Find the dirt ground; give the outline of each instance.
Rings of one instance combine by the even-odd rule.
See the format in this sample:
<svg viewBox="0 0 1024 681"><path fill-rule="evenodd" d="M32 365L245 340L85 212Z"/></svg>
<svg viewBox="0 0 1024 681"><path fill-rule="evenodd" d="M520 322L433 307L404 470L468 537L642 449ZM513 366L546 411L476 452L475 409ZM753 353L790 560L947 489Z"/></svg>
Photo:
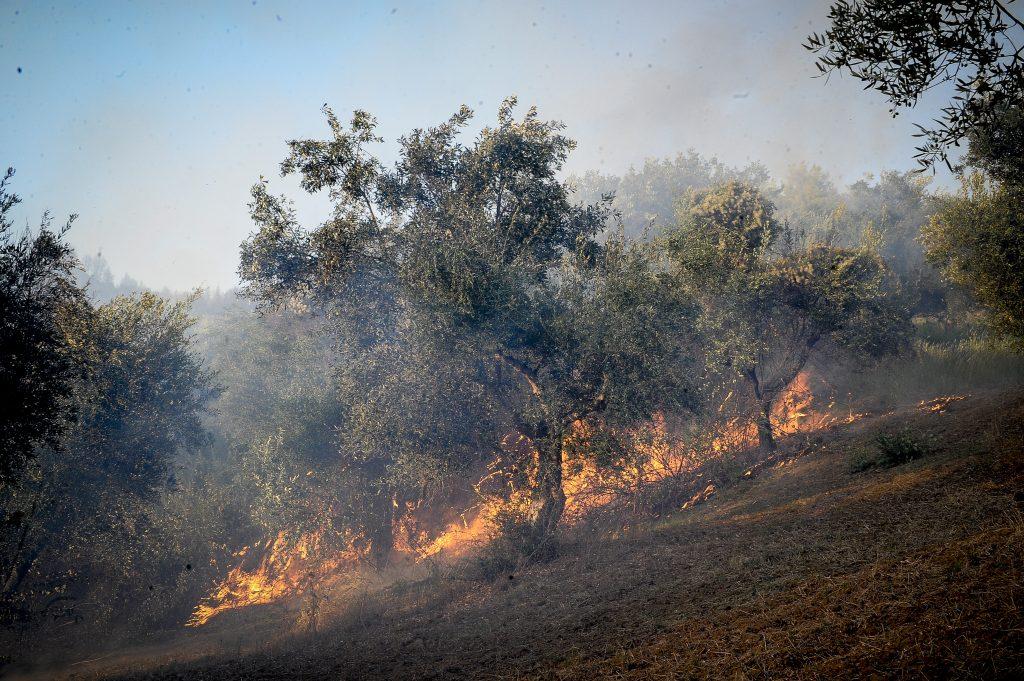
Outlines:
<svg viewBox="0 0 1024 681"><path fill-rule="evenodd" d="M115 657L62 670L63 678L202 679L386 679L779 678L1024 678L1024 393L977 395L938 407L918 405L786 443L778 456L717 490L701 504L642 522L626 521L609 534L608 525L564 539L554 560L487 582L453 570L352 598L317 633L281 638L270 610L210 624L210 630L183 641L179 651L202 659L164 664L176 651ZM931 454L895 468L852 472L851 459L868 448L876 432L908 427L933 445ZM267 637L255 652L224 644L244 628L246 637Z"/></svg>

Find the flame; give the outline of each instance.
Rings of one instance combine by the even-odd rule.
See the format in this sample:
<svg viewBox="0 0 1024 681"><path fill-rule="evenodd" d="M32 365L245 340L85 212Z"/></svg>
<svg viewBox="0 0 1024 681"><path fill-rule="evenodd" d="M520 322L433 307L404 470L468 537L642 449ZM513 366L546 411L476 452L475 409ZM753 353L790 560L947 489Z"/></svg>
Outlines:
<svg viewBox="0 0 1024 681"><path fill-rule="evenodd" d="M814 393L811 386L810 373L805 370L800 372L775 401L770 416L773 433L777 436L786 436L819 430L835 425L853 423L867 414L850 410L847 414L834 413L835 401L831 401L822 409L815 409L814 404ZM712 448L719 453L753 445L757 442L757 426L747 418L737 416L727 421L725 425L713 441ZM731 390L719 408L720 413L732 394Z"/></svg>
<svg viewBox="0 0 1024 681"><path fill-rule="evenodd" d="M523 476L526 484L516 484L518 470L502 465L502 456L490 463L487 473L474 486L474 492L481 501L474 507L461 514L458 520L449 524L431 541L425 543L417 553L417 561L442 555L449 558L463 557L490 539L497 528L498 519L501 514L511 512L524 512L530 501L529 491L535 478L537 450L531 439L519 433L512 433L505 436L500 444L501 451L511 454L510 460L525 460L530 462L530 466Z"/></svg>
<svg viewBox="0 0 1024 681"><path fill-rule="evenodd" d="M919 403L918 407L920 411L933 414L944 413L950 404L966 399L968 395L950 395L936 398L929 400L923 400Z"/></svg>
<svg viewBox="0 0 1024 681"><path fill-rule="evenodd" d="M472 520L467 522L464 518L458 522L452 523L433 540L428 543L417 552L417 558L421 560L443 554L449 557L460 557L468 553L475 547L485 542L490 536L494 527L494 515L499 508L497 504L488 504L479 510L475 515Z"/></svg>
<svg viewBox="0 0 1024 681"><path fill-rule="evenodd" d="M609 466L598 466L592 454L596 428L582 420L573 423L563 449L563 487L566 497L563 521L570 526L592 511L646 485L695 469L709 458L755 444L757 440L757 427L750 419L737 416L726 420L706 439L707 446L684 445L673 441L663 414L656 414L649 423L619 435L627 452ZM344 570L354 570L363 556L355 547L357 538L351 538L342 551L330 551L324 544L322 531L300 535L293 543L284 531L262 546L242 549L234 555L241 561L195 609L186 626L201 626L220 613L235 608L271 603L309 588ZM512 459L530 461L528 471L510 471L497 459L474 488L481 501L458 516L433 537L415 523L418 508L408 504L395 515L395 552L416 562L436 557L455 558L466 556L493 536L501 513L523 513L529 507L531 486L536 474L537 448L528 437L516 433L506 436L500 446ZM771 414L772 427L778 435L789 435L856 420L863 414L832 415L833 402L823 411L815 411L808 373L801 372L776 402ZM952 396L920 404L921 410L940 411L962 397ZM681 507L688 508L716 493L711 483ZM721 414L733 396L731 390L717 410ZM257 554L263 557L249 568Z"/></svg>
<svg viewBox="0 0 1024 681"><path fill-rule="evenodd" d="M360 556L353 547L323 558L322 531L303 534L293 543L286 532L282 532L262 546L261 557L253 569L247 570L245 566L251 547L244 548L234 555L243 559L207 597L197 605L185 626L200 627L217 614L232 609L275 602L285 596L305 589L344 567L355 565Z"/></svg>

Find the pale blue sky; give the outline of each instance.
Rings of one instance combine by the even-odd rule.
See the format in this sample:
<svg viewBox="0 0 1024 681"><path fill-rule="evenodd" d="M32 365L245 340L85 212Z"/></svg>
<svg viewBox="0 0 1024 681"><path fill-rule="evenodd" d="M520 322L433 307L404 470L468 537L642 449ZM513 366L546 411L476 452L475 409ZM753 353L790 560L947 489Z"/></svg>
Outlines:
<svg viewBox="0 0 1024 681"><path fill-rule="evenodd" d="M380 119L385 158L394 152L393 140L411 128L441 121L465 102L477 110L477 124L491 122L500 99L514 92L523 105L537 104L543 117L562 119L579 145L569 169L620 172L646 157L671 155L689 148L737 164L760 159L777 173L799 160L821 164L846 182L885 168L913 168L912 116L891 120L879 95L863 92L851 79L815 80L812 57L799 46L809 31L824 28L826 0L776 1L765 0L646 2L280 2L244 0L216 3L0 2L0 164L17 167L15 190L26 199L20 217L35 224L42 209L82 214L70 238L83 254L102 250L116 275L129 274L153 287L230 286L235 282L237 246L250 230L246 207L249 187L262 174L273 178L275 188L297 194L294 183L276 178L286 139L325 132L320 108L326 101L340 113L364 107ZM299 215L313 222L321 215L322 202L304 199ZM926 106L913 115L927 119L935 110Z"/></svg>

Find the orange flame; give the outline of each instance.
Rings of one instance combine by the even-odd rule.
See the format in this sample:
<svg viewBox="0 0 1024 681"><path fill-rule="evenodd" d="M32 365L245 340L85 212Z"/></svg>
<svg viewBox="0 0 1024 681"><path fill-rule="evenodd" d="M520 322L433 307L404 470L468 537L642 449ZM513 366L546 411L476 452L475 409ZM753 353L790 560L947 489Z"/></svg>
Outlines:
<svg viewBox="0 0 1024 681"><path fill-rule="evenodd" d="M950 395L936 398L929 400L922 400L918 406L919 410L926 413L944 413L952 403L966 399L967 395Z"/></svg>
<svg viewBox="0 0 1024 681"><path fill-rule="evenodd" d="M624 434L629 454L610 467L599 467L588 451L596 430L582 420L574 423L563 451L565 506L564 521L571 526L589 512L643 486L695 469L708 458L751 445L757 441L757 428L749 419L731 418L710 437L707 451L673 443L664 416L658 413L649 423ZM302 535L292 544L284 531L263 546L263 556L251 570L244 567L251 559L246 548L236 554L241 561L197 607L186 625L198 627L225 610L270 603L313 586L339 570L354 569L361 557L352 542L341 552L324 551L321 532ZM501 493L484 493L483 488L503 475L496 462L475 487L481 502L461 515L433 538L407 522L417 511L410 505L395 522L395 551L417 562L434 557L452 558L465 556L488 540L496 530L496 520L501 512L526 510L536 465L536 447L526 436L515 434L506 437L501 447L533 461L524 489L506 482ZM774 432L782 436L819 429L836 423L854 421L858 414L841 417L830 414L831 402L824 412L812 409L813 398L807 373L802 371L777 401L771 415ZM943 410L957 396L920 404L922 409ZM716 490L712 484L682 506L686 508L710 497ZM720 413L733 396L731 391L723 401Z"/></svg>
<svg viewBox="0 0 1024 681"><path fill-rule="evenodd" d="M302 534L294 545L283 531L263 546L263 555L252 570L244 569L250 546L234 554L243 559L207 597L197 605L186 626L195 627L203 625L220 612L242 607L272 603L285 596L301 590L343 567L354 565L360 556L352 547L323 559L322 532Z"/></svg>

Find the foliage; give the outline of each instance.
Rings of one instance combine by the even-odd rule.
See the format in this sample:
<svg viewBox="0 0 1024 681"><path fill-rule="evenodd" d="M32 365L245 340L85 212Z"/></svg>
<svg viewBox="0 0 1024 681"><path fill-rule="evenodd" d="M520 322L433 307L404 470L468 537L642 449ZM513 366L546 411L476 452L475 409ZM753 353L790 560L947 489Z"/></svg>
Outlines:
<svg viewBox="0 0 1024 681"><path fill-rule="evenodd" d="M557 554L557 547L551 537L547 537L544 541L538 542L535 531L528 519L514 509L502 509L494 516L494 527L488 542L473 559L471 566L477 577L485 581L506 580L513 580L516 573L528 563L553 559Z"/></svg>
<svg viewBox="0 0 1024 681"><path fill-rule="evenodd" d="M836 219L842 217L844 198L833 180L823 168L815 164L811 165L802 162L790 166L783 177L781 189L774 198L780 215L792 226L810 234L821 232L821 240L833 241L841 239L846 235L840 232L846 225Z"/></svg>
<svg viewBox="0 0 1024 681"><path fill-rule="evenodd" d="M431 505L443 507L450 499L468 492L472 472L493 456L499 436L509 429L495 398L508 389L507 382L454 336L444 342L425 336L420 326L401 323L391 336L366 345L352 342L353 326L338 328L338 365L345 367L338 375L335 396L344 406L345 416L338 433L337 451L343 472L353 480L347 497L353 508L356 529L369 538L376 562L384 561L392 543L397 510L411 508L426 512Z"/></svg>
<svg viewBox="0 0 1024 681"><path fill-rule="evenodd" d="M955 195L943 197L940 210L921 233L929 261L938 267L949 280L968 289L987 311L991 328L997 335L1013 342L1019 348L1024 347L1024 199L1024 192L1017 186L996 184L978 173L963 178L961 190Z"/></svg>
<svg viewBox="0 0 1024 681"><path fill-rule="evenodd" d="M286 311L261 318L241 309L214 320L207 329L205 343L210 365L226 388L212 406L213 415L211 425L227 450L224 455L231 472L233 485L247 500L249 520L271 537L284 530L309 531L315 518L331 517L323 508L343 492L343 486L307 472L323 473L334 460L341 415L333 394L332 377L334 365L330 346L316 335L323 325ZM238 539L246 538L246 532L238 532Z"/></svg>
<svg viewBox="0 0 1024 681"><path fill-rule="evenodd" d="M880 433L875 439L875 443L879 452L879 461L884 466L896 466L925 456L931 448L918 437L907 430L894 433Z"/></svg>
<svg viewBox="0 0 1024 681"><path fill-rule="evenodd" d="M54 231L48 214L44 214L40 231L15 238L10 212L21 200L7 189L14 172L9 168L0 183L0 357L0 392L5 398L5 406L0 412L0 491L18 483L21 474L40 446L57 447L65 430L74 417L74 402L69 399L72 386L80 375L79 348L73 335L85 309L84 297L74 281L75 255L63 237L76 216L71 216L64 228Z"/></svg>
<svg viewBox="0 0 1024 681"><path fill-rule="evenodd" d="M262 182L254 187L252 213L259 230L243 245L240 272L249 295L266 306L304 305L335 318L343 351L359 361L342 363L341 385L349 386L343 455L383 480L404 452L447 451L466 466L466 456L479 458L481 436L496 448L502 430L478 429L475 435L436 410L451 387L460 387L455 405L476 404L486 411L477 425L505 423L530 438L540 453L534 517L535 531L546 535L558 521L565 501L561 488L561 447L571 422L598 415L608 422L638 417L673 399L678 392L662 373L686 317L676 296L641 258L642 254L623 245L602 246L596 239L608 219L608 204L578 205L571 203L569 187L556 176L575 143L561 134L562 124L541 121L533 108L520 120L513 118L514 98L501 106L496 127L485 127L472 145L462 146L457 138L472 116L466 107L441 125L402 137L400 160L388 170L366 148L377 140L372 117L357 110L348 129L327 109L331 139L293 141L281 172L298 174L306 191L329 190L335 207L332 217L312 231L299 227L288 201L271 197ZM436 395L419 403L427 408L406 412L402 395ZM436 423L453 426L439 437L429 437ZM626 325L598 324L610 316Z"/></svg>
<svg viewBox="0 0 1024 681"><path fill-rule="evenodd" d="M907 429L891 432L878 433L873 440L873 452L863 452L852 461L851 468L853 472L862 472L876 467L889 468L901 465L928 455L932 450L931 445L919 435Z"/></svg>
<svg viewBox="0 0 1024 681"><path fill-rule="evenodd" d="M95 255L85 255L80 258L80 269L76 272L79 285L96 304L102 304L110 301L119 295L130 295L147 289L145 286L133 278L126 276L122 277L120 281L116 281L107 261L100 252Z"/></svg>
<svg viewBox="0 0 1024 681"><path fill-rule="evenodd" d="M710 372L746 380L759 407L758 426L762 447L774 447L770 414L774 401L796 377L816 351L835 350L865 358L894 352L900 348L909 325L892 294L894 285L880 256L868 247L846 248L815 244L800 247L788 230L775 219L775 205L753 188L736 182L692 195L680 208L678 224L663 241L681 287L700 302L701 312L699 322Z"/></svg>
<svg viewBox="0 0 1024 681"><path fill-rule="evenodd" d="M968 134L969 144L968 151L963 160L963 166L978 168L1000 183L1020 185L1024 172L1024 110L1020 105L1008 106L998 108L990 125L976 127Z"/></svg>
<svg viewBox="0 0 1024 681"><path fill-rule="evenodd" d="M159 513L165 492L174 485L173 469L175 454L205 445L208 438L199 418L214 393L211 377L201 366L191 347L188 301L171 305L151 293L129 298L119 298L91 312L77 341L82 348L87 372L73 393L79 401L79 417L63 439L60 450L48 448L41 451L22 487L3 502L6 510L19 520L6 526L3 538L3 613L6 618L76 620L87 614L93 622L107 620L126 603L138 603L153 597L154 584L161 584L160 594L166 594L167 575L186 571L174 547L179 539L169 534Z"/></svg>
<svg viewBox="0 0 1024 681"><path fill-rule="evenodd" d="M690 190L701 190L732 180L742 181L757 187L766 187L769 179L767 168L754 162L742 168L731 168L715 158L705 158L691 150L671 158L647 158L639 169L631 167L623 176L605 175L591 171L571 180L577 197L586 202L595 203L608 195L613 196L612 206L621 217L624 234L634 238L642 236L647 230L660 227L674 219L676 200Z"/></svg>
<svg viewBox="0 0 1024 681"><path fill-rule="evenodd" d="M1024 88L1024 61L1011 36L1024 26L1002 1L992 0L965 3L930 0L840 0L832 4L828 17L831 24L824 34L813 33L804 47L820 55L816 64L823 75L835 71L846 71L887 97L894 117L900 108L913 107L927 90L951 82L955 93L933 128L919 127L924 141L915 156L924 168L938 161L947 162L948 149L976 130L984 131L994 124L1003 106L1021 106Z"/></svg>
<svg viewBox="0 0 1024 681"><path fill-rule="evenodd" d="M850 186L845 200L852 240L844 245L853 246L865 237L868 229L876 231L880 240L878 251L888 265L905 279L920 278L924 257L918 238L921 229L936 209L934 197L927 191L932 178L911 172L884 171L873 183L868 180L860 180Z"/></svg>

